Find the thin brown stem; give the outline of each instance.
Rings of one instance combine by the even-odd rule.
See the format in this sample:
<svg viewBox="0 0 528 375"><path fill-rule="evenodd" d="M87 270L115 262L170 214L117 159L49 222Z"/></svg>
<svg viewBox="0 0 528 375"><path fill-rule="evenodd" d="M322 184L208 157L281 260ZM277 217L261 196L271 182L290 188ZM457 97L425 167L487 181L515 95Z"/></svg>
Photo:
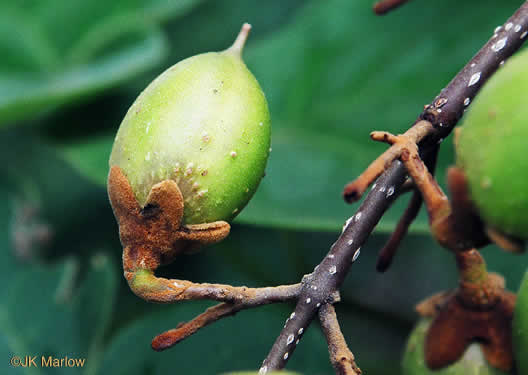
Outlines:
<svg viewBox="0 0 528 375"><path fill-rule="evenodd" d="M400 195L410 192L411 192L415 191L415 187L413 182L412 179L408 178L407 178L405 182L403 183L401 188L400 191Z"/></svg>
<svg viewBox="0 0 528 375"><path fill-rule="evenodd" d="M459 273L460 281L468 283L477 283L482 282L486 280L488 275L486 264L481 254L475 249L470 250L456 253L457 266Z"/></svg>
<svg viewBox="0 0 528 375"><path fill-rule="evenodd" d="M417 216L422 205L423 199L420 193L415 188L414 182L409 178L402 187L402 193L405 192L406 186L407 185L411 186L414 190L413 195L409 203L407 208L398 223L396 228L387 242L380 252L378 258L376 267L378 272L385 272L390 267L401 242L407 233L410 226ZM434 175L439 149L438 145L433 151L424 158L424 162L432 175Z"/></svg>
<svg viewBox="0 0 528 375"><path fill-rule="evenodd" d="M360 199L368 187L390 166L392 162L400 157L401 152L401 148L397 143L388 149L372 162L362 174L353 181L344 187L343 196L346 202L352 203ZM417 122L403 134L411 141L418 143L428 135L432 129L432 125L427 121L421 121ZM371 137L375 140L384 141L384 137L389 136L385 132L372 132Z"/></svg>
<svg viewBox="0 0 528 375"><path fill-rule="evenodd" d="M378 1L373 7L373 11L378 15L383 15L399 7L409 1L410 0L381 0L383 1Z"/></svg>
<svg viewBox="0 0 528 375"><path fill-rule="evenodd" d="M207 309L204 313L200 314L190 321L178 324L176 328L167 331L155 337L152 341L151 347L157 351L161 351L171 347L182 341L198 331L200 329L225 317L234 315L244 307L240 304L221 303Z"/></svg>
<svg viewBox="0 0 528 375"><path fill-rule="evenodd" d="M360 375L362 372L355 362L355 356L349 348L341 331L334 306L329 303L323 305L319 310L319 317L321 324L322 330L327 340L330 358L332 364L336 372L336 375Z"/></svg>
<svg viewBox="0 0 528 375"><path fill-rule="evenodd" d="M225 317L231 316L242 310L269 304L288 301L295 299L298 295L300 291L300 284L265 288L252 289L256 292L251 295L245 294L241 294L233 298L233 302L224 302L209 308L203 313L199 315L189 322L181 323L175 328L165 332L155 337L152 342L152 348L157 351L161 351L171 347L195 333L200 329ZM233 289L238 289L241 293L247 291L249 288L242 287ZM207 294L211 284L207 284L208 285L203 292ZM200 289L200 284L195 284L192 288ZM190 299L202 299L195 296Z"/></svg>
<svg viewBox="0 0 528 375"><path fill-rule="evenodd" d="M397 226L387 242L382 249L379 254L376 266L377 272L385 272L390 266L401 242L407 233L410 225L416 217L421 207L423 200L420 193L417 191L414 192L408 206L397 225Z"/></svg>
<svg viewBox="0 0 528 375"><path fill-rule="evenodd" d="M456 253L456 258L459 277L459 287L457 293L459 299L467 306L472 306L478 309L484 309L497 303L504 291L505 283L504 278L497 274L488 272L485 261L481 254L475 249Z"/></svg>

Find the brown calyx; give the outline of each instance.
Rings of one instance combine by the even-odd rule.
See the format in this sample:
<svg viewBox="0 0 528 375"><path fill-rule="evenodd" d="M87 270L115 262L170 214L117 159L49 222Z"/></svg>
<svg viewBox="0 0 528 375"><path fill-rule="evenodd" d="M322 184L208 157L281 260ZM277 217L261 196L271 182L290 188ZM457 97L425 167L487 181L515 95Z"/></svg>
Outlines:
<svg viewBox="0 0 528 375"><path fill-rule="evenodd" d="M460 359L469 345L475 342L480 342L484 356L491 365L503 371L510 371L514 365L512 342L512 322L516 296L504 289L504 279L499 275L487 273L482 259L475 249L456 257L461 277L459 287L455 292L437 294L417 306L418 312L423 316L434 316L433 321L427 333L425 345L425 357L427 365L432 369L439 369L455 362Z"/></svg>
<svg viewBox="0 0 528 375"><path fill-rule="evenodd" d="M159 265L171 262L176 255L184 251L192 250L202 245L218 242L225 238L229 233L230 229L229 223L222 221L191 225L183 225L184 199L175 181L165 180L153 186L147 198L146 204L142 207L138 203L126 176L118 166L113 166L110 170L108 181L108 192L113 211L119 226L120 237L124 250L123 260L125 271L132 272L139 269L155 270Z"/></svg>
<svg viewBox="0 0 528 375"><path fill-rule="evenodd" d="M480 342L484 356L491 365L503 371L510 371L514 365L512 342L512 319L516 296L512 293L503 291L491 308L484 310L471 308L464 304L460 298L451 298L440 308L427 333L425 345L425 357L427 365L432 369L439 369L455 362L460 359L469 345L474 342Z"/></svg>

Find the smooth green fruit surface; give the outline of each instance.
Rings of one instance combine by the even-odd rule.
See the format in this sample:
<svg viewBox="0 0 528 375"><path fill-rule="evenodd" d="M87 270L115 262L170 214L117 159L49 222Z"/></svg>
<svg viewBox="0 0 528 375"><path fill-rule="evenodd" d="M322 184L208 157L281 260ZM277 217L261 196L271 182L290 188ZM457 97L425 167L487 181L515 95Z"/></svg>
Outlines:
<svg viewBox="0 0 528 375"><path fill-rule="evenodd" d="M442 369L433 371L428 368L425 362L424 351L424 346L426 334L431 321L430 319L421 319L412 332L408 340L402 363L403 371L402 373L406 375L503 375L506 374L490 366L485 359L478 344L471 344L461 359L455 363Z"/></svg>
<svg viewBox="0 0 528 375"><path fill-rule="evenodd" d="M528 271L525 275L520 287L517 300L514 314L513 329L513 337L515 354L515 358L519 375L528 375Z"/></svg>
<svg viewBox="0 0 528 375"><path fill-rule="evenodd" d="M110 166L118 165L127 177L140 204L144 205L151 186L165 179L173 179L179 186L185 201L184 224L193 224L233 219L247 203L256 190L263 175L270 149L270 116L266 99L259 84L241 59L241 46L234 46L222 52L201 54L184 60L171 67L154 80L139 96L128 111L117 133L110 159Z"/></svg>
<svg viewBox="0 0 528 375"><path fill-rule="evenodd" d="M494 228L502 232L519 238L528 239L528 159L527 155L528 125L528 51L524 51L510 59L486 84L476 98L461 128L457 147L458 163L464 170L468 179L471 195L483 219Z"/></svg>

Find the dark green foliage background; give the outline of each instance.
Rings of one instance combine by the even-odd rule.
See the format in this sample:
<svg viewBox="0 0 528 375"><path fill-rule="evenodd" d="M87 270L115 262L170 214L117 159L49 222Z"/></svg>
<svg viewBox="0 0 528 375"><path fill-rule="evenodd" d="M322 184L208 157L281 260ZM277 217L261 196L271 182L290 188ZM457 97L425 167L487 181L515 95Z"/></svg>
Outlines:
<svg viewBox="0 0 528 375"><path fill-rule="evenodd" d="M359 174L385 146L371 143L367 134L375 128L403 132L422 109L520 4L519 0L488 1L476 0L413 1L387 17L377 18L370 12L371 0L286 1L202 0L131 0L115 2L92 0L3 0L0 4L0 276L0 373L12 374L215 374L231 370L257 369L293 306L271 306L243 312L207 328L169 351L156 353L150 350L150 338L201 312L210 303L192 302L169 306L148 304L131 294L122 276L118 235L104 187L112 141L123 115L140 91L160 72L187 56L228 47L244 21L254 24L244 59L267 93L273 120L273 150L264 181L252 202L236 221L228 240L194 255L181 257L162 274L193 280L262 286L296 282L319 262L338 235L341 225L356 209L341 202L342 185ZM363 370L368 374L398 374L402 347L416 318L413 305L433 292L456 286L453 258L430 239L425 214L415 223L392 268L383 276L374 271L376 254L394 226L407 198L390 209L368 242L342 289L342 302L337 307L343 331ZM309 330L289 364L290 369L313 375L332 373L323 336L315 323ZM27 258L22 260L13 244L13 232L30 229L14 219L27 206L38 209L32 220L50 227L54 237L49 244L34 243ZM10 356L41 355L87 357L85 369L11 368ZM503 273L514 291L519 285L528 257L508 255L492 247L483 251L491 269ZM450 139L444 143L438 176L442 182L446 166L454 161Z"/></svg>

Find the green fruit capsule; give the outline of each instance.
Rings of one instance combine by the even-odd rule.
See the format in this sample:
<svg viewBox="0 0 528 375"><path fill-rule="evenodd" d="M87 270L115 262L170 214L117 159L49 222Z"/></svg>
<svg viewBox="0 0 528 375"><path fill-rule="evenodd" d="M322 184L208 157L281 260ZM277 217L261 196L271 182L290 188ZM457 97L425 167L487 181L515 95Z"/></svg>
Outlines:
<svg viewBox="0 0 528 375"><path fill-rule="evenodd" d="M184 197L184 224L196 224L233 219L249 201L263 176L269 152L271 131L270 116L266 99L260 86L241 58L242 50L251 25L245 24L233 46L222 52L205 53L185 59L162 73L144 90L129 109L117 132L110 159L110 166L119 166L127 178L140 205L144 205L151 187L162 180L171 179L176 182Z"/></svg>
<svg viewBox="0 0 528 375"><path fill-rule="evenodd" d="M424 348L425 340L431 321L430 319L422 319L416 326L409 337L402 363L403 370L402 373L406 375L500 375L506 374L490 366L484 357L479 344L474 344L470 345L460 360L453 364L439 370L432 370L428 368L425 361Z"/></svg>
<svg viewBox="0 0 528 375"><path fill-rule="evenodd" d="M460 131L457 142L458 165L464 170L467 177L471 195L482 217L487 224L505 234L528 240L528 179L526 175L528 168L528 159L526 155L526 141L528 137L528 107L526 103L526 93L528 89L528 51L524 51L510 59L486 84L476 98Z"/></svg>
<svg viewBox="0 0 528 375"><path fill-rule="evenodd" d="M528 271L524 277L519 291L514 314L513 327L513 339L515 355L515 359L517 364L518 375L528 375Z"/></svg>

